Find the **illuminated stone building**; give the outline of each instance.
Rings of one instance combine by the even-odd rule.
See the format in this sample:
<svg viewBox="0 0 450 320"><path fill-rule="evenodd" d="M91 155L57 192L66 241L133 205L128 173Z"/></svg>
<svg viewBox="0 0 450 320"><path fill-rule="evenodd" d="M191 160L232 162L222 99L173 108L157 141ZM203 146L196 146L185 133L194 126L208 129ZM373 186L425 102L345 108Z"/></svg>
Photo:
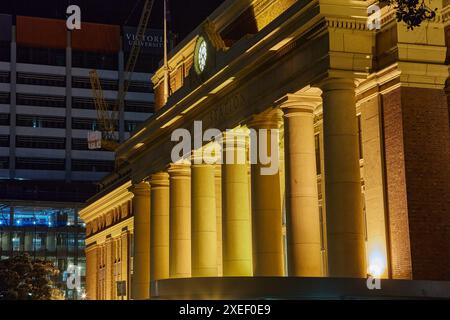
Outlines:
<svg viewBox="0 0 450 320"><path fill-rule="evenodd" d="M448 100L446 83L449 75L449 1L430 1L438 9L437 18L411 31L396 21L394 8L382 7L379 17L380 29L369 30L368 7L375 1L325 0L227 0L169 54L169 96L166 102L164 91L164 67L154 74L156 113L141 126L131 138L120 146L116 154L117 170L103 181L103 188L79 214L86 223L87 292L90 299L118 299L116 281L127 281L126 298L140 299L188 296L191 289L200 292L211 283L231 283L240 277L238 290L246 290L244 283L258 282L265 277L312 277L320 281L337 278L362 279L369 275L385 279L430 280L450 280L450 246L449 174L450 152ZM202 129L279 129L280 169L273 175L260 174L264 164L213 164L182 161L173 164L171 153L177 142L170 139L174 129L185 128L194 135L194 121L202 121ZM221 292L204 289L205 297L221 297ZM245 136L234 146L246 150L248 140ZM197 152L212 145L206 142L203 146L194 146Z"/></svg>

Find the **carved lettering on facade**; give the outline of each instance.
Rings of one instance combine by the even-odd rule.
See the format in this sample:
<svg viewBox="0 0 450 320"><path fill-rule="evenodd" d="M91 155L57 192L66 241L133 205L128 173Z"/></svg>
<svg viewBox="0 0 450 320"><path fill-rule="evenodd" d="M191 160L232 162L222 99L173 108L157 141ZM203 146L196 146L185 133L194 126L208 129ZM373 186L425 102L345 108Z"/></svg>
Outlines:
<svg viewBox="0 0 450 320"><path fill-rule="evenodd" d="M229 117L237 112L241 108L245 106L245 100L241 93L238 93L228 98L211 112L208 120L211 124L215 123L219 123L225 119L229 118Z"/></svg>

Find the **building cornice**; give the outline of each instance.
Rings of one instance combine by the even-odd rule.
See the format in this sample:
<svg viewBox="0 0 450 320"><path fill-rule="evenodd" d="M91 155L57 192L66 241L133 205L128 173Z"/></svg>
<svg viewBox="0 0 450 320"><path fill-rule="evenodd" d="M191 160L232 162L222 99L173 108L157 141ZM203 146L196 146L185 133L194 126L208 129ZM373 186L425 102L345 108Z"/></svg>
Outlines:
<svg viewBox="0 0 450 320"><path fill-rule="evenodd" d="M113 208L122 204L127 201L132 199L133 195L128 189L132 186L131 181L127 181L126 183L115 189L111 191L107 194L84 208L79 212L80 217L84 220L85 223L88 223L92 221L96 218L106 213Z"/></svg>

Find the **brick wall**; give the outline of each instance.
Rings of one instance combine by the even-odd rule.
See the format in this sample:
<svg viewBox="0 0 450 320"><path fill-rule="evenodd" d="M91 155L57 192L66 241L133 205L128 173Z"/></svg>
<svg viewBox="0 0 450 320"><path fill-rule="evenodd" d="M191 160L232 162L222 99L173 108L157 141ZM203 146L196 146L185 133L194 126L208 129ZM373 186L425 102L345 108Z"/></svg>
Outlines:
<svg viewBox="0 0 450 320"><path fill-rule="evenodd" d="M385 95L383 100L386 170L393 277L398 278L408 278L428 280L450 280L450 147L448 103L443 90L412 88L402 88Z"/></svg>
<svg viewBox="0 0 450 320"><path fill-rule="evenodd" d="M408 209L406 193L406 182L404 160L403 127L400 88L383 96L383 125L384 137L386 178L388 217L388 227L389 231L392 278L397 279L411 279L412 277L408 216Z"/></svg>

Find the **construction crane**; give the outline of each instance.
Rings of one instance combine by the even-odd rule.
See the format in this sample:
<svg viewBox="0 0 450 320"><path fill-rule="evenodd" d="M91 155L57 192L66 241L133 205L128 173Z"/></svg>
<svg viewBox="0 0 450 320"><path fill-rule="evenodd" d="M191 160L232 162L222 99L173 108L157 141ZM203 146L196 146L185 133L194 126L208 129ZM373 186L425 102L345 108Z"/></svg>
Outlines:
<svg viewBox="0 0 450 320"><path fill-rule="evenodd" d="M146 0L144 4L143 10L127 63L124 72L125 77L123 87L119 88L117 99L111 109L104 98L103 92L98 74L96 70L92 70L89 72L94 101L101 133L101 147L110 151L115 151L119 144L119 138L117 135L117 126L119 118L119 113L124 107L124 102L135 66L140 53L141 47L139 42L143 39L149 20L153 6L155 0Z"/></svg>

